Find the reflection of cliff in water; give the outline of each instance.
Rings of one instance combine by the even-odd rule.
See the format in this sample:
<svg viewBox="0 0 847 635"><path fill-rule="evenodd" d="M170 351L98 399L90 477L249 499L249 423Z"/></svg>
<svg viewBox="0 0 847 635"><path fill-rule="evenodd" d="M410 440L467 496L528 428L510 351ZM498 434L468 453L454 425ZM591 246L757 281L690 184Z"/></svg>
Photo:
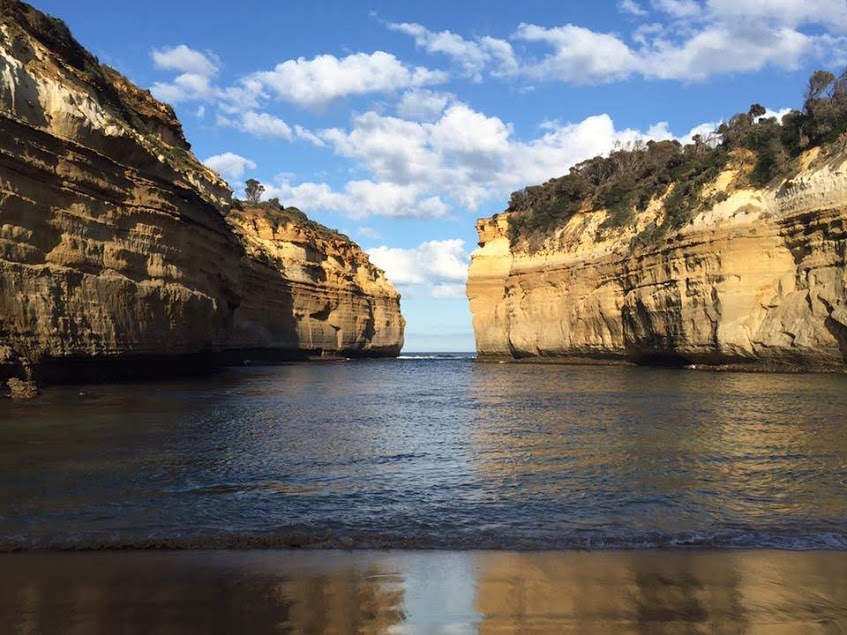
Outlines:
<svg viewBox="0 0 847 635"><path fill-rule="evenodd" d="M347 569L331 571L305 579L298 577L291 577L277 584L276 591L280 604L291 603L286 625L298 633L357 633L363 635L385 633L392 627L403 622L405 617L403 609L404 589L402 578L384 572L376 565L365 570Z"/></svg>
<svg viewBox="0 0 847 635"><path fill-rule="evenodd" d="M689 625L692 632L725 632L729 624L735 632L743 632L750 625L739 587L741 580L733 563L717 563L695 558L657 557L653 554L633 553L628 561L635 587L631 596L631 610L634 614L634 624L639 632L649 634L671 632L679 632L679 623Z"/></svg>
<svg viewBox="0 0 847 635"><path fill-rule="evenodd" d="M847 501L837 479L826 476L840 474L847 445L840 422L842 418L828 392L843 389L843 377L827 377L798 394L795 376L728 373L673 372L665 369L574 367L539 364L473 364L464 398L474 406L467 465L479 485L474 492L491 503L480 511L521 508L521 515L491 514L490 522L500 522L499 537L505 534L503 523L522 537L544 536L537 546L555 548L633 548L671 545L818 547L825 544L823 537L847 517ZM809 540L804 543L775 542L785 535Z"/></svg>

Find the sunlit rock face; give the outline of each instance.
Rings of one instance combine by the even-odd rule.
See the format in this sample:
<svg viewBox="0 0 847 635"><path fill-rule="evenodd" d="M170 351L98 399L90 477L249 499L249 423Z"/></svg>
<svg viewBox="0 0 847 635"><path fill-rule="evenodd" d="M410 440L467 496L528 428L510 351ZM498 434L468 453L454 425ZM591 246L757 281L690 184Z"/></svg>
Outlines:
<svg viewBox="0 0 847 635"><path fill-rule="evenodd" d="M0 0L0 379L34 369L43 377L82 377L81 373L109 377L211 368L237 345L271 346L305 354L396 354L402 344L403 323L397 294L357 248L344 238L321 239L305 219L287 226L277 244L299 245L308 255L300 269L292 264L297 258L270 254L270 264L249 227L228 223L232 192L226 182L194 158L173 110L98 61L75 41L63 24L16 0ZM285 322L285 338L264 337Z"/></svg>
<svg viewBox="0 0 847 635"><path fill-rule="evenodd" d="M109 364L126 357L187 356L208 357L229 331L241 295L237 269L243 251L222 215L232 195L224 180L192 157L173 109L159 102L98 62L73 39L64 25L19 2L0 0L0 321L0 357L14 366L21 358L47 370L62 361L100 359Z"/></svg>
<svg viewBox="0 0 847 635"><path fill-rule="evenodd" d="M539 245L510 244L508 212L478 221L479 248L473 253L467 288L478 350L481 357L545 358L579 362L603 361L656 362L737 367L743 369L845 371L847 364L847 161L842 154L837 161L809 162L800 175L777 187L762 190L733 188L733 173L723 173L711 187L724 192L723 201L699 212L688 225L651 246L631 247L633 236L665 214L661 202L655 200L630 228L603 228L606 210L578 212Z"/></svg>
<svg viewBox="0 0 847 635"><path fill-rule="evenodd" d="M247 251L242 261L243 300L235 315L235 327L227 348L245 351L263 351L267 353L293 351L317 356L336 355L353 357L366 356L396 356L403 346L405 321L400 313L400 297L381 270L370 263L368 255L345 237L313 223L300 222L283 212L278 214L249 209L244 211L232 211L228 218Z"/></svg>

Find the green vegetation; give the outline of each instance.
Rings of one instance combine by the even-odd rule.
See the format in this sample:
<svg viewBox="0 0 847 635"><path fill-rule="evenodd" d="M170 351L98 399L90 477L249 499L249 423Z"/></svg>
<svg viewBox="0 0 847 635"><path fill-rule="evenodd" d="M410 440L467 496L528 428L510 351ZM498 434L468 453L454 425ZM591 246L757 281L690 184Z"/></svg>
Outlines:
<svg viewBox="0 0 847 635"><path fill-rule="evenodd" d="M161 154L172 167L185 169L192 167L195 162L194 158L189 151L179 147L165 144L160 140L152 135L147 135L147 140L159 147Z"/></svg>
<svg viewBox="0 0 847 635"><path fill-rule="evenodd" d="M306 214L296 207L286 207L280 203L279 198L274 198L255 204L250 201L235 199L229 214L236 218L241 219L245 218L245 210L260 210L263 216L269 220L276 226L292 223L311 230L326 239L339 239L351 242L349 237L335 229L331 229L309 218Z"/></svg>
<svg viewBox="0 0 847 635"><path fill-rule="evenodd" d="M254 205L258 205L262 194L265 190L264 186L258 181L254 179L248 179L246 182L245 193L247 201Z"/></svg>
<svg viewBox="0 0 847 635"><path fill-rule="evenodd" d="M3 0L0 4L0 15L7 19L13 33L21 27L50 50L90 81L95 81L101 74L99 61L76 41L65 22L61 20L42 13L27 4L8 0Z"/></svg>
<svg viewBox="0 0 847 635"><path fill-rule="evenodd" d="M562 226L578 211L608 209L603 229L622 227L632 224L637 213L646 210L651 201L662 199L666 213L662 225L649 227L635 239L634 246L655 243L670 231L684 227L699 210L716 204L725 193L708 196L703 191L733 160L742 163L741 178L746 178L751 186L764 187L793 176L797 168L796 158L805 150L833 143L847 131L847 71L839 77L825 71L816 71L809 80L803 110L788 112L779 123L774 117L766 118L764 107L756 103L745 113L736 114L705 138L697 134L691 143L684 146L675 140L640 142L616 147L607 157L599 156L576 165L565 176L513 193L509 202L511 240L513 244L522 239L533 242Z"/></svg>

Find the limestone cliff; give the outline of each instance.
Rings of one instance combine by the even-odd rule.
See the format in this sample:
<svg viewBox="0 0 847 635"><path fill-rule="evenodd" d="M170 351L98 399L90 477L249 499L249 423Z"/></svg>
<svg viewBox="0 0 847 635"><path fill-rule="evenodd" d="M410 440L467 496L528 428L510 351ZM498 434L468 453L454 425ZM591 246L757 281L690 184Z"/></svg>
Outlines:
<svg viewBox="0 0 847 635"><path fill-rule="evenodd" d="M278 253L267 257L258 245L266 228L257 219L255 236L236 223L237 233L225 218L232 204L230 186L194 158L172 109L102 65L75 41L64 24L16 0L0 0L0 379L34 369L46 380L86 371L102 377L207 367L236 345L281 347L304 353L396 354L403 342L398 295L354 247L340 238L308 242L317 237L293 223L274 239L281 254L289 237L292 250L302 249L313 260L299 268ZM286 337L264 338L285 322ZM331 297L324 312L318 306L324 293ZM337 270L319 263L338 260ZM265 284L256 277L274 278L274 284Z"/></svg>
<svg viewBox="0 0 847 635"><path fill-rule="evenodd" d="M349 356L397 355L402 347L405 322L400 312L399 295L380 270L370 263L367 255L346 237L305 219L297 210L246 209L232 211L227 217L247 250L242 260L243 300L235 315L235 327L227 348L237 350L285 353L290 352L319 356L327 354Z"/></svg>
<svg viewBox="0 0 847 635"><path fill-rule="evenodd" d="M686 224L650 244L634 240L648 228L660 224L667 211L661 197L653 200L626 226L609 226L610 210L584 207L538 241L517 239L509 227L517 213L506 213L478 221L479 249L473 253L467 289L479 353L482 357L549 358L573 361L612 360L634 362L663 362L756 369L845 370L847 360L847 151L836 149L823 158L815 151L805 154L798 175L763 188L751 188L743 178L744 161L734 161L706 186L711 198Z"/></svg>

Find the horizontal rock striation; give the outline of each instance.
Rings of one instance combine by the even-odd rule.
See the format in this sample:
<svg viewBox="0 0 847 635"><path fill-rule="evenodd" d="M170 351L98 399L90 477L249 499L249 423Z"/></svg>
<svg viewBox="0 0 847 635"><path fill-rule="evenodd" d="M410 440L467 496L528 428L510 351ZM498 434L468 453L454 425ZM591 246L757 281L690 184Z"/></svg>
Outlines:
<svg viewBox="0 0 847 635"><path fill-rule="evenodd" d="M306 354L396 354L402 345L403 324L397 294L357 248L341 237L323 238L304 217L273 231L258 217L250 228L226 220L232 203L230 186L193 156L173 110L107 67L102 66L74 40L64 24L16 0L0 0L0 379L35 374L44 379L110 378L207 369L219 363L221 354L238 359L237 348L269 347ZM309 253L300 267L285 251ZM264 251L261 243L269 230L275 251Z"/></svg>
<svg viewBox="0 0 847 635"><path fill-rule="evenodd" d="M732 172L722 174L712 188L723 191L723 200L698 213L688 225L651 246L631 247L634 236L663 215L661 203L655 200L631 227L604 228L607 211L581 211L532 250L525 243L509 244L509 212L477 222L480 248L473 253L467 289L480 357L545 358L576 362L607 361L709 365L743 369L844 371L847 366L847 167L842 153L841 158L807 170L777 189L731 189Z"/></svg>
<svg viewBox="0 0 847 635"><path fill-rule="evenodd" d="M399 295L379 269L372 265L364 252L345 237L313 223L303 222L287 213L250 209L242 211L233 210L227 217L247 250L241 264L244 298L236 313L233 333L227 345L230 350L251 351L260 356L276 355L343 356L397 356L402 348L405 322L400 312Z"/></svg>
<svg viewBox="0 0 847 635"><path fill-rule="evenodd" d="M0 239L0 364L38 367L42 375L61 372L62 367L97 368L96 359L112 373L127 359L191 355L203 363L231 328L233 314L240 301L238 265L243 251L222 215L231 197L227 184L191 156L173 111L103 67L74 41L64 25L19 2L0 0Z"/></svg>

